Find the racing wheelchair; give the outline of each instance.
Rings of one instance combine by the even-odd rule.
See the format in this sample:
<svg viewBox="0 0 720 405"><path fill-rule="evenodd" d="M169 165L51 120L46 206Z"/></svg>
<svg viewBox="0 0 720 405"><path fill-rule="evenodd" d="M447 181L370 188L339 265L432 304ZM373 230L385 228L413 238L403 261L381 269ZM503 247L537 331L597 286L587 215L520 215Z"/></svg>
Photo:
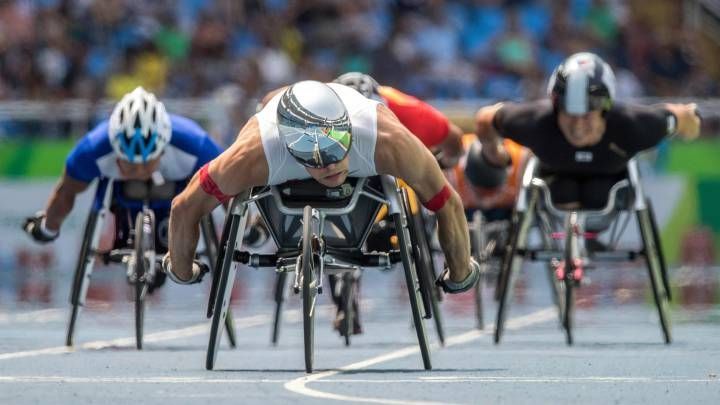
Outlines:
<svg viewBox="0 0 720 405"><path fill-rule="evenodd" d="M548 185L538 174L539 160L533 156L526 166L510 227L510 240L505 252L498 284L498 308L494 338L496 344L500 342L515 277L525 259L547 262L555 302L568 346L573 344L573 320L576 290L580 287L584 271L590 265L590 261L633 261L641 258L647 266L655 305L658 312L664 342L668 345L672 341L669 309L670 293L668 273L661 247L659 233L651 202L644 194L636 159L629 160L627 167L627 175L610 189L607 205L599 210L562 210L553 205ZM598 235L584 230L585 218L614 214L610 228L609 250L593 252L586 248L586 242ZM639 250L617 250L618 241L633 214L636 218L641 240ZM539 227L541 236L540 246L530 246L528 234L533 221ZM625 218L621 225L621 216L624 212Z"/></svg>
<svg viewBox="0 0 720 405"><path fill-rule="evenodd" d="M408 226L410 234L416 236L416 242L412 246L423 303L425 308L429 310L428 316L434 320L435 327L440 345L444 345L444 332L440 302L442 298L442 291L440 287L435 286L434 281L437 277L430 242L428 236L434 233L434 218L428 218L428 214L423 210L415 193L402 180L398 183L408 194L409 217ZM330 279L330 287L336 289L333 293L333 298L344 315L337 328L344 340L346 347L350 345L351 337L354 333L354 324L357 316L356 309L360 275L359 270L344 272L340 275L328 275L335 280ZM366 239L366 250L392 250L393 241L397 239L397 234L391 222L387 218L387 208L381 208L376 218L374 226ZM275 308L271 342L275 346L279 339L279 334L282 318L282 309L287 293L287 272L280 272L277 277L274 292ZM433 226L429 227L430 222Z"/></svg>
<svg viewBox="0 0 720 405"><path fill-rule="evenodd" d="M101 179L98 183L95 202L91 208L86 221L79 255L74 275L70 297L71 311L66 336L66 346L73 346L75 330L80 309L84 307L96 256L106 263L117 263L126 265L128 281L133 286L134 294L135 334L137 350L143 348L143 335L145 300L148 291L156 280L156 269L160 267L161 258L156 251L156 227L154 203L170 201L177 192L178 183L169 181L156 185L151 181L130 181L115 182L109 179ZM134 224L123 237L125 247L104 252L98 250L102 230L108 213L113 212L111 205L119 200L138 207L134 220L128 217L128 223ZM218 250L218 241L212 217L208 215L201 223L201 231L206 250L198 253L205 256L211 265L214 265ZM228 335L231 346L235 347L234 321L231 315L226 318ZM130 217L130 209L125 213Z"/></svg>
<svg viewBox="0 0 720 405"><path fill-rule="evenodd" d="M302 295L305 370L308 374L313 371L314 349L314 326L317 295L323 292L322 280L325 274L351 274L361 268L375 268L388 269L395 263L402 263L414 324L424 368L431 370L429 346L423 319L431 317L422 295L414 246L418 244L418 233L411 227L410 204L407 190L399 186L395 178L383 175L366 178L350 178L341 186L328 188L311 179L252 189L233 198L223 229L215 275L209 298L208 317L212 318L209 342L206 359L206 368L210 370L214 368L238 263L257 268L272 268L280 274L292 274L292 291ZM278 248L275 254L252 254L242 249L242 238L247 222L249 204L255 204ZM387 206L397 232L399 248L384 252L364 252L363 245L383 204ZM347 294L346 299L352 299L351 294Z"/></svg>

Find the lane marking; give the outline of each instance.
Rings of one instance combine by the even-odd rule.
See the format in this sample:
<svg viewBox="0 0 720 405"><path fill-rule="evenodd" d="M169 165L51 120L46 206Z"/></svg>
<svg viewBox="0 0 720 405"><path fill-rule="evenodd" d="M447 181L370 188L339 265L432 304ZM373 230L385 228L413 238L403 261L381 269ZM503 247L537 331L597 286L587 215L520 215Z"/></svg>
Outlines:
<svg viewBox="0 0 720 405"><path fill-rule="evenodd" d="M16 352L0 353L0 361L4 360L47 355L54 355L70 353L82 350L99 350L111 347L125 347L135 345L135 336L106 340L102 340L87 342L74 347L60 346ZM199 335L205 333L209 333L210 321L184 328L167 330L143 335L143 341L152 343L171 340ZM262 314L243 318L235 319L236 327L253 327L271 323L271 318L269 315ZM288 309L283 312L283 318L284 322L294 323L301 319L301 309ZM319 318L324 320L327 310L335 306L329 305L322 305L317 307L321 315Z"/></svg>
<svg viewBox="0 0 720 405"><path fill-rule="evenodd" d="M344 366L337 369L318 373L294 379L285 384L283 388L301 395L330 400L369 403L418 405L435 404L439 402L431 402L354 396L331 393L310 388L305 385L342 373L361 369L378 364L405 357L419 352L419 347L414 345ZM549 307L523 316L512 318L506 322L506 330L516 329L557 318L557 313L555 307ZM472 330L461 334L452 336L446 339L445 347L448 347L468 343L488 334L488 330ZM437 344L432 344L432 349L438 348ZM447 404L444 400L442 403Z"/></svg>
<svg viewBox="0 0 720 405"><path fill-rule="evenodd" d="M428 384L437 383L441 384L452 383L482 382L487 383L558 383L562 384L573 383L644 383L648 384L661 383L720 383L719 379L713 378L645 377L614 377L610 376L566 377L559 376L551 377L526 377L510 376L506 377L468 376L457 376L453 377L420 377L416 379L336 379L315 381L315 383L326 384L342 383L347 384L378 384L417 383ZM0 383L74 383L78 384L91 383L154 384L185 384L189 383L198 384L283 384L292 380L267 378L255 379L231 378L226 379L193 377L152 376L144 377L79 377L57 376L0 376Z"/></svg>

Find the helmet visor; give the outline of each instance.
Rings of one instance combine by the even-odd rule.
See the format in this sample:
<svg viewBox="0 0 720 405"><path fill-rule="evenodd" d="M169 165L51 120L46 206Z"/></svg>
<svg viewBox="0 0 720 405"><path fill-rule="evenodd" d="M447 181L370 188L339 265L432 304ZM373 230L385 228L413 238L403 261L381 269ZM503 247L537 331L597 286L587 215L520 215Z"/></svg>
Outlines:
<svg viewBox="0 0 720 405"><path fill-rule="evenodd" d="M288 126L280 124L279 128L286 140L287 149L298 162L307 167L316 168L322 168L334 163L336 163L344 159L350 149L352 139L350 131L341 128L318 126L312 126L302 129L292 126Z"/></svg>

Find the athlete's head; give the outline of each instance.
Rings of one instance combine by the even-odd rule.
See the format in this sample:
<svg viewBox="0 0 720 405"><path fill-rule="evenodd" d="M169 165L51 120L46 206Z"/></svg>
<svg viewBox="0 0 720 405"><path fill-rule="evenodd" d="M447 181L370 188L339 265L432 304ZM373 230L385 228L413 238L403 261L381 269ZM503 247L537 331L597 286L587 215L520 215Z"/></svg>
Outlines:
<svg viewBox="0 0 720 405"><path fill-rule="evenodd" d="M334 82L350 87L354 89L367 98L378 100L381 99L379 92L379 85L377 81L369 75L359 72L348 72L336 78Z"/></svg>
<svg viewBox="0 0 720 405"><path fill-rule="evenodd" d="M615 78L611 67L597 55L586 52L571 55L555 69L549 80L547 92L552 101L558 116L558 124L569 142L575 146L587 146L598 142L602 136L605 128L604 115L611 107L615 96Z"/></svg>
<svg viewBox="0 0 720 405"><path fill-rule="evenodd" d="M313 178L327 186L335 186L343 183L347 177L349 165L347 157L352 143L352 129L347 110L339 96L326 84L315 81L301 81L289 87L282 95L277 108L277 117L279 134L291 155L304 166Z"/></svg>
<svg viewBox="0 0 720 405"><path fill-rule="evenodd" d="M156 167L165 146L170 140L172 132L170 119L163 104L152 94L140 87L125 95L115 107L110 117L108 133L111 144L118 158L118 164L125 177L132 178L145 177L144 173L150 171Z"/></svg>

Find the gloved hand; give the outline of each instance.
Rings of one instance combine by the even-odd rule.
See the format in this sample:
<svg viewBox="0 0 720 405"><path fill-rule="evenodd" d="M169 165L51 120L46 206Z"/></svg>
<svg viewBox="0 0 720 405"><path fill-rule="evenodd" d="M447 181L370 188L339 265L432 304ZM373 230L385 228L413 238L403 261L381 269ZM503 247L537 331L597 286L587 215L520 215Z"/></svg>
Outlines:
<svg viewBox="0 0 720 405"><path fill-rule="evenodd" d="M59 231L52 232L45 227L45 212L39 211L33 216L26 218L22 229L36 241L45 244L54 241L59 235Z"/></svg>
<svg viewBox="0 0 720 405"><path fill-rule="evenodd" d="M190 279L184 280L178 277L172 270L172 264L170 260L170 256L168 251L163 258L162 262L161 269L170 279L176 283L185 285L190 284L200 283L204 275L209 272L209 268L207 265L196 260L193 261L192 266L192 275Z"/></svg>

